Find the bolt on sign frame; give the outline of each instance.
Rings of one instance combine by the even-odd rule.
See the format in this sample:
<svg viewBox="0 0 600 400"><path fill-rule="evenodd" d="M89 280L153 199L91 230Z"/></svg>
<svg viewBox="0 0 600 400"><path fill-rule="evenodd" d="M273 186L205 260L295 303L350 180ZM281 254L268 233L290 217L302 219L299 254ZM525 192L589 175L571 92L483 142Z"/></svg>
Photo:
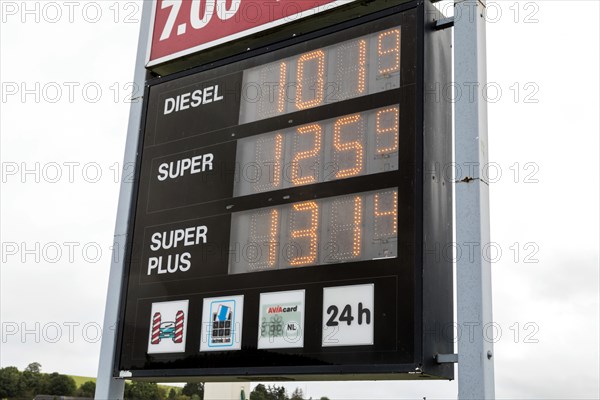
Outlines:
<svg viewBox="0 0 600 400"><path fill-rule="evenodd" d="M353 3L248 38L150 67L156 76L146 82L134 195L132 200L113 376L140 379L223 381L256 380L453 379L453 364L437 364L435 355L453 353L452 224L452 183L447 168L452 163L451 104L441 99L440 90L451 81L451 31L435 29L435 21L442 17L429 1Z"/></svg>

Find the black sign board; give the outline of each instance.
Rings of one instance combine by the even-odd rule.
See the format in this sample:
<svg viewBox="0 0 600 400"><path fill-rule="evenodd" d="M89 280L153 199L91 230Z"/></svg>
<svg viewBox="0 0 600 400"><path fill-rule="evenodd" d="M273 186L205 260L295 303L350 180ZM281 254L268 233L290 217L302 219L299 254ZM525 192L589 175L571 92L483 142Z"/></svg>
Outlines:
<svg viewBox="0 0 600 400"><path fill-rule="evenodd" d="M148 82L145 98L145 117L138 165L137 196L132 207L128 268L123 290L116 373L129 370L133 378L156 377L175 380L194 376L204 380L295 379L358 379L453 378L453 366L435 364L435 353L452 353L452 264L442 249L451 242L451 185L443 179L443 165L451 160L450 106L431 91L450 80L450 34L432 28L433 7L419 3L407 3L316 31L207 66Z"/></svg>

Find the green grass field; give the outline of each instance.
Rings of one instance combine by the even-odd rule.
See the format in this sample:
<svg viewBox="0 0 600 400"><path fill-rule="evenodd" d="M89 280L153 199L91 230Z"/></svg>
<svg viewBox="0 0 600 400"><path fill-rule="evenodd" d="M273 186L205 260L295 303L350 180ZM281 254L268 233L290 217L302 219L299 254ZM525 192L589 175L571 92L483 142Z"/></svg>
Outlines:
<svg viewBox="0 0 600 400"><path fill-rule="evenodd" d="M70 377L74 379L78 388L84 383L88 381L91 381L96 382L96 378L90 377L79 376L69 375ZM167 395L169 390L172 388L178 389L182 389L180 387L167 385L160 384L159 387L165 388L167 391Z"/></svg>
<svg viewBox="0 0 600 400"><path fill-rule="evenodd" d="M96 382L96 378L80 376L68 375L75 380L77 387L79 387L84 383L88 381L91 381Z"/></svg>

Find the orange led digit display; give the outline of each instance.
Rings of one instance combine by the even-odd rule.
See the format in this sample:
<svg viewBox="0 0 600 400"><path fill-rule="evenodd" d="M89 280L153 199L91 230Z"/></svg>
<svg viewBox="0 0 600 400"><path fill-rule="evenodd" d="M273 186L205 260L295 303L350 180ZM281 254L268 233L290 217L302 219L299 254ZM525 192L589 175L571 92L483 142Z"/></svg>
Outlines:
<svg viewBox="0 0 600 400"><path fill-rule="evenodd" d="M299 109L305 109L317 106L323 103L324 96L325 76L325 53L321 50L317 50L303 55L298 59L297 66L297 83L296 106ZM313 97L305 100L305 96L310 92L314 93ZM313 74L307 74L306 71L308 68Z"/></svg>
<svg viewBox="0 0 600 400"><path fill-rule="evenodd" d="M359 43L358 69L358 93L362 95L365 91L366 87L367 63L366 65L367 55L367 42L364 40L360 40Z"/></svg>
<svg viewBox="0 0 600 400"><path fill-rule="evenodd" d="M253 136L239 140L236 158L241 168L240 178L234 184L236 195L243 195L323 182L339 179L344 179L398 169L399 123L399 105L394 105L343 116L283 130Z"/></svg>
<svg viewBox="0 0 600 400"><path fill-rule="evenodd" d="M353 165L342 169L341 165L338 165L338 170L335 177L339 179L357 175L361 173L363 169L363 157L364 149L361 143L363 139L363 121L360 114L349 116L337 120L334 125L334 135L335 159L336 163L341 164L348 152L352 153ZM355 138L359 140L343 142L341 138L342 132L346 132L347 135Z"/></svg>
<svg viewBox="0 0 600 400"><path fill-rule="evenodd" d="M244 211L233 214L232 227L235 227L231 241L231 248L242 245L240 253L244 256L231 259L230 274L245 273L266 270L313 266L327 264L397 257L397 250L394 242L397 237L398 197L398 188L387 189L300 202L258 210Z"/></svg>
<svg viewBox="0 0 600 400"><path fill-rule="evenodd" d="M281 185L283 142L283 135L278 133L274 136L271 136L259 139L256 143L255 150L256 170L254 176L252 176L254 191L259 192L278 189Z"/></svg>
<svg viewBox="0 0 600 400"><path fill-rule="evenodd" d="M342 100L358 96L363 94L367 91L368 68L367 60L368 54L368 50L367 40L361 39L340 46L337 50L337 61L335 71L335 77L336 79L334 89L334 93L332 97L338 100Z"/></svg>
<svg viewBox="0 0 600 400"><path fill-rule="evenodd" d="M376 130L377 154L385 154L394 152L398 150L399 113L399 106L395 106L378 111L376 118Z"/></svg>
<svg viewBox="0 0 600 400"><path fill-rule="evenodd" d="M290 234L291 238L296 239L306 238L309 242L308 250L308 254L303 255L304 246L299 246L300 255L294 257L290 260L290 264L294 266L298 266L315 263L317 256L318 239L319 217L319 208L316 202L312 201L308 201L306 202L298 203L293 205L292 223L291 225L292 229ZM299 217L298 213L309 213L307 228L301 229L295 229Z"/></svg>
<svg viewBox="0 0 600 400"><path fill-rule="evenodd" d="M239 117L240 126L248 125L248 131L238 138L235 158L237 174L233 190L234 195L243 205L245 198L253 203L249 210L232 211L231 249L240 246L241 257L230 261L230 273L234 274L258 271L346 263L398 257L398 182L404 186L403 180L394 178L400 163L400 130L406 120L401 120L399 99L406 97L400 84L401 58L401 26L388 25L387 29L349 37L323 47L299 46L298 51L286 50L284 58L273 58L265 64L257 64L244 71L243 84L249 88L247 97L242 96ZM264 207L260 213L251 207ZM406 102L406 110L410 109L411 102Z"/></svg>
<svg viewBox="0 0 600 400"><path fill-rule="evenodd" d="M280 65L280 75L279 79L278 98L278 111L280 114L285 112L285 108L287 93L286 79L287 73L287 65L284 61Z"/></svg>
<svg viewBox="0 0 600 400"><path fill-rule="evenodd" d="M277 209L270 210L262 210L253 214L251 219L250 236L250 241L254 246L249 246L246 253L251 270L258 270L275 267L277 263L278 253L279 219L279 213Z"/></svg>
<svg viewBox="0 0 600 400"><path fill-rule="evenodd" d="M328 246L328 251L329 255L327 261L331 262L352 260L361 256L363 223L363 200L361 196L352 196L333 201L331 207L331 219L330 236Z"/></svg>
<svg viewBox="0 0 600 400"><path fill-rule="evenodd" d="M316 182L317 180L318 172L314 170L318 165L318 158L320 153L322 138L322 127L318 124L311 124L313 125L304 126L297 129L297 135L295 139L294 146L295 151L299 146L300 136L311 134L313 135L313 145L312 149L303 151L296 151L292 162L291 180L294 185L302 185ZM303 172L301 161L304 160L310 160L314 159L313 163L307 162L302 163L305 167ZM311 174L306 174L306 170L312 172Z"/></svg>
<svg viewBox="0 0 600 400"><path fill-rule="evenodd" d="M353 222L354 233L353 238L353 256L356 257L360 256L361 252L362 228L362 212L363 214L362 198L357 195L354 199Z"/></svg>
<svg viewBox="0 0 600 400"><path fill-rule="evenodd" d="M283 136L280 134L276 134L274 142L275 152L273 170L273 187L279 187L281 180L281 164L282 154L283 144L282 146L283 140Z"/></svg>
<svg viewBox="0 0 600 400"><path fill-rule="evenodd" d="M284 114L321 106L327 104L399 88L400 80L401 27L396 27L356 38L255 67L244 71L243 87L247 93L243 96L240 111L240 123L252 122Z"/></svg>
<svg viewBox="0 0 600 400"><path fill-rule="evenodd" d="M379 63L378 72L382 75L391 74L400 70L400 29L393 29L379 34L378 39L378 59Z"/></svg>
<svg viewBox="0 0 600 400"><path fill-rule="evenodd" d="M252 84L252 89L257 92L250 96L255 100L257 117L261 119L269 118L285 112L286 103L285 102L287 91L287 64L284 62L265 65L261 67L257 72L259 81L266 83L263 85Z"/></svg>
<svg viewBox="0 0 600 400"><path fill-rule="evenodd" d="M244 71L243 85L245 94L242 98L239 119L240 123L247 123L297 111L305 110L344 100L400 88L401 36L401 27L396 27L356 38L254 67Z"/></svg>
<svg viewBox="0 0 600 400"><path fill-rule="evenodd" d="M375 221L374 238L385 240L396 236L397 232L397 215L398 191L390 191L376 194L374 198L374 209Z"/></svg>
<svg viewBox="0 0 600 400"><path fill-rule="evenodd" d="M277 210L273 209L270 214L271 219L270 223L269 236L269 250L268 263L269 267L275 266L277 259L277 248L278 230L279 214Z"/></svg>

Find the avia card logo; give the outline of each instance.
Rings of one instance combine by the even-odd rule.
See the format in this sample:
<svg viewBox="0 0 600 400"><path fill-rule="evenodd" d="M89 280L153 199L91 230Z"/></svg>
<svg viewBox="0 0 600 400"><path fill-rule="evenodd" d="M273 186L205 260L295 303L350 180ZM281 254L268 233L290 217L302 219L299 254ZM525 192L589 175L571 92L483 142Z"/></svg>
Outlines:
<svg viewBox="0 0 600 400"><path fill-rule="evenodd" d="M237 350L241 349L241 337L243 318L243 296L236 296L204 299L203 307L202 330L202 338L200 346L200 351L230 350Z"/></svg>
<svg viewBox="0 0 600 400"><path fill-rule="evenodd" d="M304 311L305 291L303 290L292 291L265 293L260 294L259 325L259 336L257 345L259 349L290 348L303 348Z"/></svg>
<svg viewBox="0 0 600 400"><path fill-rule="evenodd" d="M278 305L274 307L269 307L267 312L268 314L279 313L297 312L298 310L298 304L293 305L295 306L285 306Z"/></svg>
<svg viewBox="0 0 600 400"><path fill-rule="evenodd" d="M156 303L152 303L150 327L150 334L147 354L164 353L176 353L185 351L185 344L187 317L189 300L182 301L176 301Z"/></svg>

